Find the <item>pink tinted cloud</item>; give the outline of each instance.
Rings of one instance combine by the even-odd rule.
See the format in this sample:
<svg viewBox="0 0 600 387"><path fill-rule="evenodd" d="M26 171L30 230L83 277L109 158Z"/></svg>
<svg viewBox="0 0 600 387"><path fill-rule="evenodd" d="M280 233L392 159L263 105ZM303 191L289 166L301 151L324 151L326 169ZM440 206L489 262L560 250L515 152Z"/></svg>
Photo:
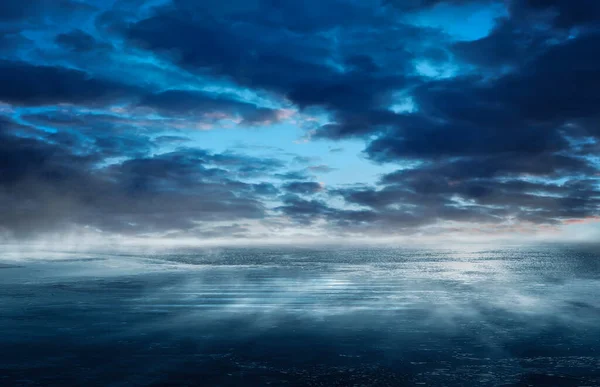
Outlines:
<svg viewBox="0 0 600 387"><path fill-rule="evenodd" d="M599 222L600 220L600 216L587 216L589 217L579 218L567 219L562 221L562 223L567 225L580 224L586 224L590 223Z"/></svg>

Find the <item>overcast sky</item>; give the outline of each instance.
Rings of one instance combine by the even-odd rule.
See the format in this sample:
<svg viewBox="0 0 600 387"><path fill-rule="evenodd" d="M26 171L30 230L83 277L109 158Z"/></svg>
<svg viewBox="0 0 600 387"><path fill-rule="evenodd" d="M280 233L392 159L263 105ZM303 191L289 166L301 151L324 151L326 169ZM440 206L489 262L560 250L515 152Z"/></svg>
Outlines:
<svg viewBox="0 0 600 387"><path fill-rule="evenodd" d="M163 240L263 240L299 238L521 238L599 238L600 202L600 0L501 1L487 0L164 0L4 0L0 2L0 236L10 239L27 239L72 232Z"/></svg>

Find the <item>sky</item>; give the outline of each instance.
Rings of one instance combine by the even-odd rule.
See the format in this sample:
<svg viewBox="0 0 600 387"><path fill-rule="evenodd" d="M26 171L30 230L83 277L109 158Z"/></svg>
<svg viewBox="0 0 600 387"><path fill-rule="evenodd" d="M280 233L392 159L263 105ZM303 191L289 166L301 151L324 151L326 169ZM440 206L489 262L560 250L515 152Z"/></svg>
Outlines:
<svg viewBox="0 0 600 387"><path fill-rule="evenodd" d="M158 241L416 240L566 239L593 240L600 237L600 48L600 2L593 0L306 0L301 2L272 0L18 0L2 0L0 10L0 240L31 240L68 235Z"/></svg>

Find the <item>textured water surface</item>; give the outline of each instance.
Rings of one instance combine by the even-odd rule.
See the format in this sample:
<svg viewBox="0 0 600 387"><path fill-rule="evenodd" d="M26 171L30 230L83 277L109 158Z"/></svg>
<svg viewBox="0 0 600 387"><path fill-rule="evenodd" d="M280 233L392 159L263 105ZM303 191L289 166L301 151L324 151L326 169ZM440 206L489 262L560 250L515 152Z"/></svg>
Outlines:
<svg viewBox="0 0 600 387"><path fill-rule="evenodd" d="M600 386L600 250L592 247L555 246L529 247L475 248L453 249L405 248L240 248L166 251L158 253L65 253L46 251L16 253L7 247L0 260L0 379L0 385L312 385L316 386L381 385L497 385Z"/></svg>

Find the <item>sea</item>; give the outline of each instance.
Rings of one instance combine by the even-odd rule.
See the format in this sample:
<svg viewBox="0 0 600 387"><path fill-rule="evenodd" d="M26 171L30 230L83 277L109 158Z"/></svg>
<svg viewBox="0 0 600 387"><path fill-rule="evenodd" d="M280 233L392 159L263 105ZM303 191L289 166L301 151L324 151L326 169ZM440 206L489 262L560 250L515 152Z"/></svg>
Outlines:
<svg viewBox="0 0 600 387"><path fill-rule="evenodd" d="M540 245L390 247L376 246L293 246L130 249L72 251L0 246L0 386L451 386L600 386L600 246L548 244Z"/></svg>

